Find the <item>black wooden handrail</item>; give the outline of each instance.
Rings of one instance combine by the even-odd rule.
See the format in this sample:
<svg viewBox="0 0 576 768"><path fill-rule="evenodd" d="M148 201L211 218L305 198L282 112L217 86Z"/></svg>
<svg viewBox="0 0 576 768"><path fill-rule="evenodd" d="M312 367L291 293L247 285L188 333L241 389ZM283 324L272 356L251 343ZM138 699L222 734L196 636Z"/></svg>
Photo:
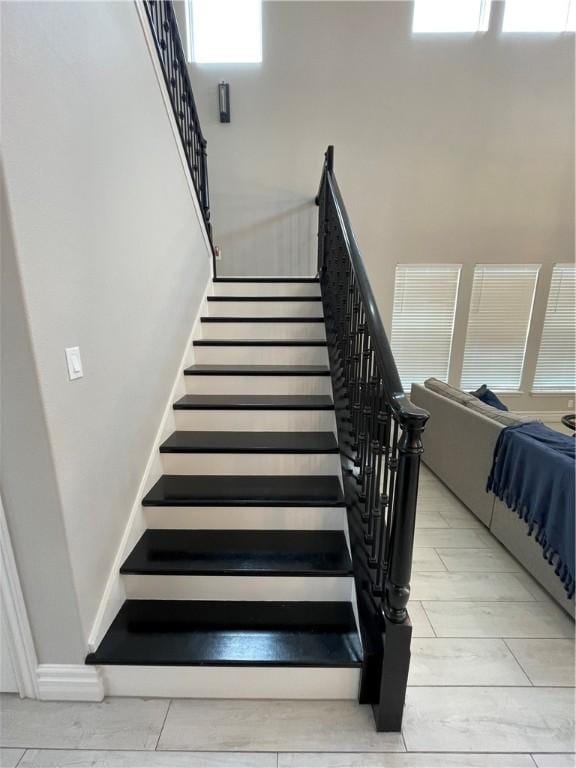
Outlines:
<svg viewBox="0 0 576 768"><path fill-rule="evenodd" d="M202 132L189 75L172 0L144 0L144 5L166 84L187 162L213 253L208 179L207 156L207 143Z"/></svg>
<svg viewBox="0 0 576 768"><path fill-rule="evenodd" d="M332 172L328 171L326 180L332 194L349 258L362 296L367 323L374 349L384 381L384 394L402 425L410 420L419 421L424 425L428 417L428 412L412 404L404 392L395 361L366 270L336 179Z"/></svg>
<svg viewBox="0 0 576 768"><path fill-rule="evenodd" d="M318 250L318 272L320 279L349 527L361 632L365 651L360 697L360 702L373 704L378 729L383 730L400 730L409 667L411 628L407 607L409 598L420 460L423 450L421 437L429 414L412 404L404 392L375 298L334 173L333 146L326 151L320 186L316 201L319 207Z"/></svg>

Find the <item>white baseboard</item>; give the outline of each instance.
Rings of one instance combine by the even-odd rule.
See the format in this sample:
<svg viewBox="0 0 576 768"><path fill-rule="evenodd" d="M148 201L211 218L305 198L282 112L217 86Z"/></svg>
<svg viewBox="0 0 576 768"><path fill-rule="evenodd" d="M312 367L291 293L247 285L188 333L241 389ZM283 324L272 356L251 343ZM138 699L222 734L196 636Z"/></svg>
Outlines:
<svg viewBox="0 0 576 768"><path fill-rule="evenodd" d="M168 396L157 433L153 442L141 483L137 491L133 506L115 557L108 579L88 640L88 649L90 653L95 651L126 598L126 594L120 574L121 565L147 527L141 503L142 499L163 473L159 451L159 446L175 428L174 419L173 403L186 393L183 370L194 363L194 350L192 342L198 333L200 320L212 282L211 277L207 284L190 334L176 372L174 383Z"/></svg>
<svg viewBox="0 0 576 768"><path fill-rule="evenodd" d="M104 696L104 687L101 675L97 667L81 665L51 664L42 664L37 667L37 682L38 698L42 700L71 701L101 701Z"/></svg>

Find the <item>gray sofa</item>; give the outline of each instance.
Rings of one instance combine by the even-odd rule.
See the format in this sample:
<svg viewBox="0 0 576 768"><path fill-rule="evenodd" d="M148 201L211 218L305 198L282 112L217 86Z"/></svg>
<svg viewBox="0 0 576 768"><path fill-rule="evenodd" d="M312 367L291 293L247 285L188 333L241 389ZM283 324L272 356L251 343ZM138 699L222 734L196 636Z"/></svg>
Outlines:
<svg viewBox="0 0 576 768"><path fill-rule="evenodd" d="M486 492L486 483L491 467L494 448L500 431L506 426L528 420L513 413L500 411L484 404L476 398L435 379L429 379L424 386L413 384L410 399L431 414L424 436L424 462L438 477L475 515L557 602L566 611L574 617L574 599L568 600L562 584L555 574L553 568L543 559L541 547L527 533L527 525L491 493Z"/></svg>

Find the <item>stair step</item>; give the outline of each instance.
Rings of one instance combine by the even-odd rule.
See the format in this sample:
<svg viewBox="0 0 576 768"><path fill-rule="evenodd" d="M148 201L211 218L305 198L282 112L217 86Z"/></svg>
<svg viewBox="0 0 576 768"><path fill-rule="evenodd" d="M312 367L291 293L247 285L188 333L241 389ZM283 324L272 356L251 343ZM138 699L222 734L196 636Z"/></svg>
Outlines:
<svg viewBox="0 0 576 768"><path fill-rule="evenodd" d="M254 666L357 667L361 665L362 651L351 604L343 602L275 602L126 600L95 653L88 654L86 664L177 666Z"/></svg>
<svg viewBox="0 0 576 768"><path fill-rule="evenodd" d="M215 283L231 283L233 284L244 283L319 283L319 279L316 275L315 277L215 277L213 281Z"/></svg>
<svg viewBox="0 0 576 768"><path fill-rule="evenodd" d="M175 431L160 447L160 453L225 453L292 454L334 454L340 452L335 435L331 432L279 432L269 431L255 432L233 431Z"/></svg>
<svg viewBox="0 0 576 768"><path fill-rule="evenodd" d="M184 374L188 376L203 376L210 375L219 376L223 375L240 376L330 376L330 368L323 366L257 365L194 365L184 370Z"/></svg>
<svg viewBox="0 0 576 768"><path fill-rule="evenodd" d="M334 405L331 398L326 395L239 395L185 395L173 405L174 410L275 410L296 410L300 411L311 410L334 410Z"/></svg>
<svg viewBox="0 0 576 768"><path fill-rule="evenodd" d="M345 537L342 531L203 530L147 530L143 535L122 566L121 573L126 574L241 576L349 576L353 572Z"/></svg>
<svg viewBox="0 0 576 768"><path fill-rule="evenodd" d="M234 346L253 347L251 346L270 347L321 347L325 348L327 344L326 340L306 339L197 339L192 342L194 346L210 347L215 346L221 347Z"/></svg>
<svg viewBox="0 0 576 768"><path fill-rule="evenodd" d="M163 475L146 495L143 500L143 506L235 507L329 507L342 506L344 502L339 479L336 475L301 476L205 475Z"/></svg>
<svg viewBox="0 0 576 768"><path fill-rule="evenodd" d="M251 296L240 295L236 296L208 296L207 298L208 302L287 302L321 302L322 300L320 296L276 296L272 295L264 296Z"/></svg>
<svg viewBox="0 0 576 768"><path fill-rule="evenodd" d="M205 324L218 323L296 323L300 324L315 323L324 323L324 317L320 316L306 316L302 315L296 316L230 316L223 315L219 316L205 316L201 317L201 323Z"/></svg>

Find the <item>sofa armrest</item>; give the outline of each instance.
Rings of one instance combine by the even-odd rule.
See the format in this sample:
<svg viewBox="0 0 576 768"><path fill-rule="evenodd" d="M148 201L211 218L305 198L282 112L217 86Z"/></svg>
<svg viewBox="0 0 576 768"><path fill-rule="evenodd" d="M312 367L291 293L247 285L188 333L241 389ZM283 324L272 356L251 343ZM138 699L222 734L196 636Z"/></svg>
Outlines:
<svg viewBox="0 0 576 768"><path fill-rule="evenodd" d="M434 392L420 385L414 384L411 391L411 399L414 404L426 409L431 414L423 436L424 451L423 461L486 526L490 527L495 497L486 491L486 483L491 469L494 448L502 425L456 402Z"/></svg>

